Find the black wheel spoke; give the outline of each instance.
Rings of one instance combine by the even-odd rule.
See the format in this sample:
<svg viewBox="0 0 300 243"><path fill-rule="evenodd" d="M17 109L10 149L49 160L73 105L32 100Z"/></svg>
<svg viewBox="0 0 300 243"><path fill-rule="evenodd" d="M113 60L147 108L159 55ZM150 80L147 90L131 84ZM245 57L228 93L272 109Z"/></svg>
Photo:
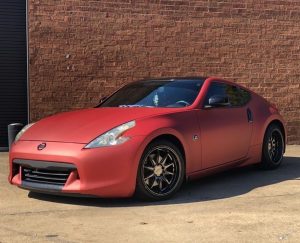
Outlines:
<svg viewBox="0 0 300 243"><path fill-rule="evenodd" d="M153 158L154 157L150 157L149 155L149 159L153 166L156 166L157 163L156 162Z"/></svg>
<svg viewBox="0 0 300 243"><path fill-rule="evenodd" d="M154 167L144 166L144 168L150 171L154 171Z"/></svg>
<svg viewBox="0 0 300 243"><path fill-rule="evenodd" d="M161 192L163 189L162 179L160 179L159 182L159 188Z"/></svg>
<svg viewBox="0 0 300 243"><path fill-rule="evenodd" d="M157 150L157 154L156 163L159 164L161 160L160 154L160 150L158 148Z"/></svg>
<svg viewBox="0 0 300 243"><path fill-rule="evenodd" d="M150 187L152 188L159 185L158 184L157 179L156 178L153 182L152 186Z"/></svg>
<svg viewBox="0 0 300 243"><path fill-rule="evenodd" d="M166 170L164 174L167 175L172 175L173 177L174 173L167 171Z"/></svg>
<svg viewBox="0 0 300 243"><path fill-rule="evenodd" d="M154 173L150 175L144 179L145 181L148 180L154 176Z"/></svg>
<svg viewBox="0 0 300 243"><path fill-rule="evenodd" d="M161 164L164 166L165 166L165 162L166 163L169 156L169 154L168 152L162 160Z"/></svg>
<svg viewBox="0 0 300 243"><path fill-rule="evenodd" d="M162 179L163 180L164 180L168 185L172 182L170 181L165 177L167 176L163 176Z"/></svg>
<svg viewBox="0 0 300 243"><path fill-rule="evenodd" d="M172 163L164 167L166 171L169 167L173 166L174 165Z"/></svg>

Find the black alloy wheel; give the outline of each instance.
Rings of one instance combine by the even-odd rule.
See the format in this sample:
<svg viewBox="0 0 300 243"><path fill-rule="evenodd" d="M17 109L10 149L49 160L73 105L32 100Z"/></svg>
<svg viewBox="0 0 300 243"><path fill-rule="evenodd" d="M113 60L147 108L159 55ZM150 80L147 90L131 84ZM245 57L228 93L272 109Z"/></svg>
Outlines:
<svg viewBox="0 0 300 243"><path fill-rule="evenodd" d="M182 155L179 149L172 143L166 140L159 140L150 144L145 150L140 162L137 181L137 186L136 191L138 196L143 199L152 200L163 200L168 198L175 194L180 187L184 179L185 174L184 165L184 160Z"/></svg>
<svg viewBox="0 0 300 243"><path fill-rule="evenodd" d="M281 130L280 127L274 124L271 124L268 128L265 134L263 148L262 158L262 162L261 164L263 168L268 169L274 169L278 167L279 167L282 162L283 158L285 144L283 135Z"/></svg>

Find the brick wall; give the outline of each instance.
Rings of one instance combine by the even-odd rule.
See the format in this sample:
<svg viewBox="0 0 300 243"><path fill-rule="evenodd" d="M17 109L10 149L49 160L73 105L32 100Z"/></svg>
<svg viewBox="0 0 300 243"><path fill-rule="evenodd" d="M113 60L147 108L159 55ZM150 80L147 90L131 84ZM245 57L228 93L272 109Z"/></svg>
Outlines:
<svg viewBox="0 0 300 243"><path fill-rule="evenodd" d="M30 73L30 114L33 121L53 113L95 105L101 96L106 95L122 84L138 79L148 77L198 75L220 76L241 83L257 92L278 105L287 122L289 144L300 143L300 0L214 0L186 1L176 0L128 1L65 0L55 1L29 0Z"/></svg>

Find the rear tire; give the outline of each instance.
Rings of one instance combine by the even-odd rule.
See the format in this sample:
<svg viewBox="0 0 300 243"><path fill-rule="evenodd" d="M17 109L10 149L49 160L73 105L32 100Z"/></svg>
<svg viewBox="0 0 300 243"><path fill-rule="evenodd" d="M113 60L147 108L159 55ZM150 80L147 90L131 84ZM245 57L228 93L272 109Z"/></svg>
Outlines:
<svg viewBox="0 0 300 243"><path fill-rule="evenodd" d="M262 158L261 167L264 169L274 169L278 168L281 164L283 159L284 147L285 145L283 135L281 130L280 127L274 124L271 124L267 129L264 138L263 145Z"/></svg>
<svg viewBox="0 0 300 243"><path fill-rule="evenodd" d="M137 180L136 187L136 196L140 199L144 200L151 201L165 200L173 196L180 188L184 180L185 174L185 168L184 159L178 147L168 140L161 139L153 142L148 145L145 150L141 158L138 170Z"/></svg>

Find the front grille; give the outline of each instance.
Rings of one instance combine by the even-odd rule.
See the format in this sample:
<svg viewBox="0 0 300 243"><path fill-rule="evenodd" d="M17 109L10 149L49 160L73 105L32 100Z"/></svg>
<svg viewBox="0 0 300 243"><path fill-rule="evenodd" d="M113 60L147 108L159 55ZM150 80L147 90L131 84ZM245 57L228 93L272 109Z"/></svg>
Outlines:
<svg viewBox="0 0 300 243"><path fill-rule="evenodd" d="M21 172L21 187L34 190L47 191L59 191L63 188L72 172L77 170L75 165L69 163L46 161L29 160L21 159L13 159L13 167L16 172L19 171Z"/></svg>
<svg viewBox="0 0 300 243"><path fill-rule="evenodd" d="M24 167L23 169L22 167L22 181L36 183L49 184L53 185L64 186L70 174L70 171L61 171L49 170L32 168L28 168Z"/></svg>

